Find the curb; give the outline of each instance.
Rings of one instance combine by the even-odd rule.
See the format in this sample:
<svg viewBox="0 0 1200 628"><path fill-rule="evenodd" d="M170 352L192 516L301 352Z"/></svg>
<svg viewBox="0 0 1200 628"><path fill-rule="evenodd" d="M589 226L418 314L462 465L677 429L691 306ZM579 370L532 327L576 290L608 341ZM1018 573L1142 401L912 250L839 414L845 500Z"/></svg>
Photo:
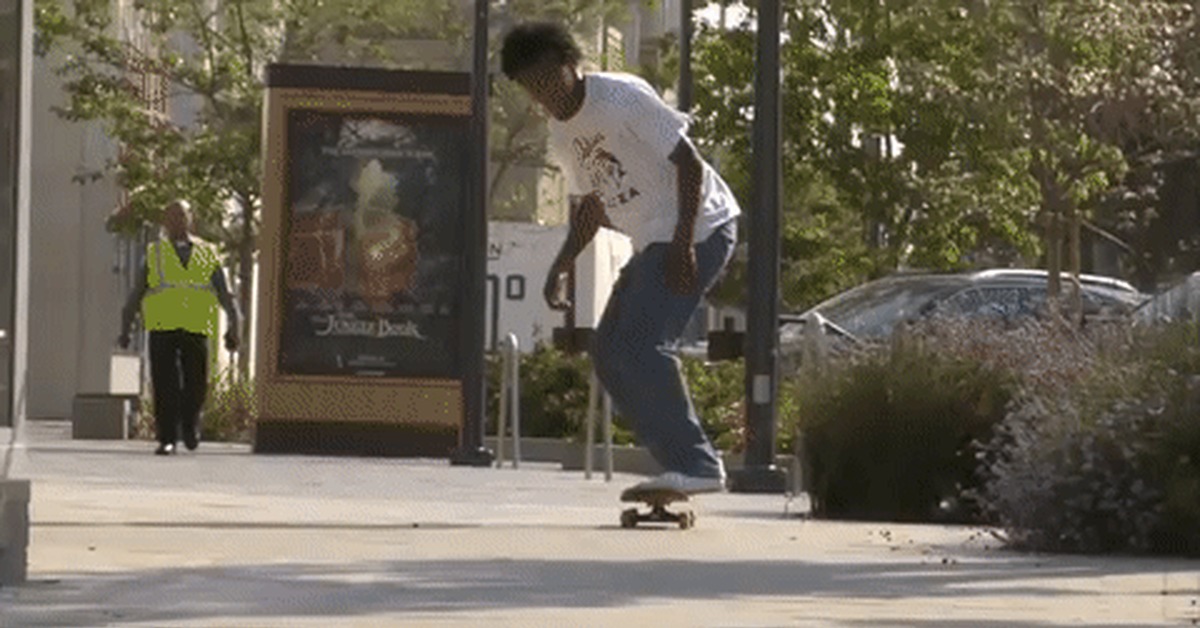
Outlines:
<svg viewBox="0 0 1200 628"><path fill-rule="evenodd" d="M29 506L31 494L31 484L29 480L0 480L0 587L24 583L27 579L28 569L29 519Z"/></svg>

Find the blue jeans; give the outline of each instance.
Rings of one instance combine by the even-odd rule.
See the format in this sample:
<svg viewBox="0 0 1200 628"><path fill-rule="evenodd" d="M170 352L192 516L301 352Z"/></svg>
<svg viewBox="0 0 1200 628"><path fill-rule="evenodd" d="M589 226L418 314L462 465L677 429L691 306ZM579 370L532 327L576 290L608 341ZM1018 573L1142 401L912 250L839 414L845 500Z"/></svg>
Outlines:
<svg viewBox="0 0 1200 628"><path fill-rule="evenodd" d="M736 241L736 221L729 221L696 247L698 289L695 294L681 295L669 289L666 280L668 243L653 243L632 257L621 271L595 335L592 356L597 375L610 395L618 412L630 421L639 441L664 469L695 477L717 477L721 474L719 459L696 414L675 351L679 339L705 294L710 290L733 254Z"/></svg>

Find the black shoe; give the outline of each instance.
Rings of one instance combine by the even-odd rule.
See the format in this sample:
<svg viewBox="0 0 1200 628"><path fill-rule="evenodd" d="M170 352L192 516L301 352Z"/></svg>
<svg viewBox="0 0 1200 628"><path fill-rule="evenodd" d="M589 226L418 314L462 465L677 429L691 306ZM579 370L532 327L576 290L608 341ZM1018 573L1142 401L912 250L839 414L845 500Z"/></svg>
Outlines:
<svg viewBox="0 0 1200 628"><path fill-rule="evenodd" d="M171 443L161 443L154 453L157 455L171 455L175 453L175 445Z"/></svg>
<svg viewBox="0 0 1200 628"><path fill-rule="evenodd" d="M199 435L198 431L186 431L183 438L185 447L190 451L193 451L197 449L199 442Z"/></svg>

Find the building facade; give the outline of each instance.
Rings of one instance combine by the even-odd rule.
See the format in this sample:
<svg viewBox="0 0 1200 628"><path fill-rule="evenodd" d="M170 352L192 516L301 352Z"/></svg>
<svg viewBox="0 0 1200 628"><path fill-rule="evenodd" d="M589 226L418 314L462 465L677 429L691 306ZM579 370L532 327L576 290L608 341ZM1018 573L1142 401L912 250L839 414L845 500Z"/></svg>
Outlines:
<svg viewBox="0 0 1200 628"><path fill-rule="evenodd" d="M28 329L30 319L29 290L30 153L32 141L30 130L32 49L32 0L0 0L0 445L6 454L0 461L0 480L8 475L11 465L10 435L17 434L27 413L28 367L29 340Z"/></svg>
<svg viewBox="0 0 1200 628"><path fill-rule="evenodd" d="M139 239L118 238L106 230L105 221L122 200L122 192L108 176L91 181L120 150L97 123L66 122L52 110L65 100L62 80L54 71L65 61L60 52L31 60L31 103L28 127L33 138L30 166L29 268L34 269L29 289L27 385L23 395L30 418L69 418L74 398L82 394L137 394L147 374L144 347L139 343L126 353L116 348L122 305L135 282L138 259L149 234ZM527 347L549 336L548 326L562 315L532 311L543 305L540 292L544 273L533 268L537 259L520 257L530 251L557 248L567 218L562 176L540 164L520 163L505 166L504 178L493 187L491 238L501 255L488 264L498 288L489 288L489 302L499 302L490 315L489 347L494 327L502 335L514 330ZM597 27L596 37L581 41L593 60L604 54L621 56L628 67L654 59L660 37L678 30L678 0L664 0L651 9L633 0L628 23ZM610 266L628 258L621 236L601 236L598 247L580 259L581 288L588 290L577 314L579 326L599 316L615 271ZM184 125L194 118L200 107L196 99L177 94L153 74L129 77L142 88L147 107ZM438 41L415 40L397 47L409 67L468 70L470 51ZM114 0L115 34L136 47L146 46L131 0ZM501 11L494 15L492 38L500 38L508 22ZM329 50L318 61L336 63L336 50ZM19 0L1 0L0 9L21 5ZM503 165L492 162L491 176L495 177ZM229 355L221 349L221 365L228 365ZM464 13L468 16L472 0L463 0ZM245 339L244 348L254 347L253 339ZM540 130L534 128L531 137L538 141ZM495 66L492 80L502 80ZM510 279L519 273L525 280Z"/></svg>

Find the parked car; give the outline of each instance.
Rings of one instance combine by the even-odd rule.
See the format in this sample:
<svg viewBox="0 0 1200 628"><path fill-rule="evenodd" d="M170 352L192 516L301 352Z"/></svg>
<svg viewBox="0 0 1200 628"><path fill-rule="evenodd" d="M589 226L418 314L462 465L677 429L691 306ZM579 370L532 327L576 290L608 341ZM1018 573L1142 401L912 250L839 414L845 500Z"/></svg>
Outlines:
<svg viewBox="0 0 1200 628"><path fill-rule="evenodd" d="M832 297L801 314L785 317L781 329L781 345L800 343L807 321L817 321L826 334L856 342L887 338L899 324L926 319L935 315L1013 321L1038 316L1044 312L1048 291L1048 274L1045 270L1023 269L993 269L958 274L902 273L865 283ZM1148 298L1127 282L1114 278L1083 274L1080 278L1085 321L1130 317ZM1069 294L1070 276L1063 274L1064 295Z"/></svg>
<svg viewBox="0 0 1200 628"><path fill-rule="evenodd" d="M1190 275L1173 286L1155 295L1140 306L1134 314L1136 324L1143 325L1200 320L1200 271Z"/></svg>

